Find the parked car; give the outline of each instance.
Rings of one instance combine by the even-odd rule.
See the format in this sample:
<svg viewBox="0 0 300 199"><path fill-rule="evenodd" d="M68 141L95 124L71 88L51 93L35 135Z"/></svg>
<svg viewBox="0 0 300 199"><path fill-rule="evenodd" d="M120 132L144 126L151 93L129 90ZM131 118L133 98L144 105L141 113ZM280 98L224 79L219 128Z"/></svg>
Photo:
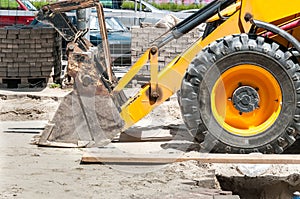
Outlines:
<svg viewBox="0 0 300 199"><path fill-rule="evenodd" d="M12 25L21 24L27 25L31 23L35 18L35 14L37 10L28 0L8 0L4 5L4 2L0 3L0 9L1 7L0 14L0 27L8 26Z"/></svg>
<svg viewBox="0 0 300 199"><path fill-rule="evenodd" d="M107 31L108 33L108 41L112 58L113 62L113 66L131 66L131 33L117 18L111 17L106 17L105 19ZM90 41L93 45L98 46L96 45L101 45L102 39L100 35L99 28L98 20L96 16L91 16L90 19Z"/></svg>
<svg viewBox="0 0 300 199"><path fill-rule="evenodd" d="M166 10L162 10L158 9L145 1L141 0L126 0L122 1L118 0L100 0L104 7L105 16L118 18L126 27L130 27L134 25L140 25L141 22L155 23L165 16L169 14L171 14L175 16L180 19L184 19L190 15L190 13L170 12L172 11ZM124 8L121 6L127 3L131 3L133 4L132 9Z"/></svg>

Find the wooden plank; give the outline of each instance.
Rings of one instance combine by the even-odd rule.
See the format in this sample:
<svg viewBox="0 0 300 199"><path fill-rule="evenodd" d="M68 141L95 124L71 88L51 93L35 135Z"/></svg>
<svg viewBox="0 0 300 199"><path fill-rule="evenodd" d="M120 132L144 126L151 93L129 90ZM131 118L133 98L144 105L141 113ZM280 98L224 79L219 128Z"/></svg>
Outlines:
<svg viewBox="0 0 300 199"><path fill-rule="evenodd" d="M105 151L100 152L101 150L97 152L88 152L83 155L81 161L84 163L148 163L161 164L165 163L180 162L194 160L204 163L216 163L253 164L300 164L300 155L272 154L210 154L204 153L180 154L139 154L115 153L105 153Z"/></svg>

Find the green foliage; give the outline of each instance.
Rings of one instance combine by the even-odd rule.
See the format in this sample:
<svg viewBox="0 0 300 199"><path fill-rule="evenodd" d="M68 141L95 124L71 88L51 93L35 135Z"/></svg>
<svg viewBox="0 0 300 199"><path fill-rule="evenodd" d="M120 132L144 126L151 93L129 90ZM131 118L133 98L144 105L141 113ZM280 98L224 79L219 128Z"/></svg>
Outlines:
<svg viewBox="0 0 300 199"><path fill-rule="evenodd" d="M188 5L184 5L172 3L167 3L157 4L153 3L152 5L159 9L163 10L178 11L192 9L199 9L203 7L203 5L199 4L200 5L192 4Z"/></svg>
<svg viewBox="0 0 300 199"><path fill-rule="evenodd" d="M151 4L159 9L165 10L176 11L191 9L198 9L204 6L202 5L191 4L189 5L182 5L171 3L167 3L157 4L153 3ZM0 0L0 9L17 9L18 7L18 3L14 0ZM32 4L38 9L39 9L43 6L48 4L51 3L57 2L57 0L41 0L37 1L31 1ZM123 9L127 9L134 10L134 2L124 0L122 6L121 6Z"/></svg>
<svg viewBox="0 0 300 199"><path fill-rule="evenodd" d="M18 7L18 3L14 0L1 0L0 3L0 8L3 9L17 9Z"/></svg>
<svg viewBox="0 0 300 199"><path fill-rule="evenodd" d="M17 2L14 0L0 0L0 9L9 10L17 10L19 6ZM57 0L40 0L38 1L29 1L38 9L39 9L43 6L48 4L51 3L57 2Z"/></svg>
<svg viewBox="0 0 300 199"><path fill-rule="evenodd" d="M121 6L122 9L127 9L134 10L134 2L130 1L123 1L122 5Z"/></svg>
<svg viewBox="0 0 300 199"><path fill-rule="evenodd" d="M163 4L150 3L154 6L159 9L163 10L178 11L192 9L199 9L203 7L204 6L200 4L198 5L194 4L186 5L181 5L173 3L161 3ZM134 10L134 2L130 1L123 1L122 8L123 9L127 9Z"/></svg>
<svg viewBox="0 0 300 199"><path fill-rule="evenodd" d="M39 10L42 6L47 5L51 3L54 3L58 1L56 0L43 0L39 1L31 1L32 4Z"/></svg>

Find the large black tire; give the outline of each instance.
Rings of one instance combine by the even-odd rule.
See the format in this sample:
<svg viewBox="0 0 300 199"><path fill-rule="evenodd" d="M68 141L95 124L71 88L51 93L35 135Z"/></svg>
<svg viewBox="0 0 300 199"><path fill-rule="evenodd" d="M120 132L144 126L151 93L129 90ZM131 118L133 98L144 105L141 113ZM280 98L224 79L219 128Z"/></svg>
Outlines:
<svg viewBox="0 0 300 199"><path fill-rule="evenodd" d="M240 35L227 36L212 43L200 52L194 59L190 65L183 79L181 89L179 95L179 102L181 109L183 119L190 133L194 136L196 141L200 142L201 150L204 152L249 153L253 152L270 153L282 153L284 150L295 142L295 138L300 131L300 69L297 61L288 50L276 43L259 36L242 34ZM213 87L220 75L229 69L244 64L251 64L262 68L270 72L277 81L282 94L281 109L279 115L271 126L260 133L249 136L243 136L230 132L222 127L217 121L212 112L211 103L211 94Z"/></svg>

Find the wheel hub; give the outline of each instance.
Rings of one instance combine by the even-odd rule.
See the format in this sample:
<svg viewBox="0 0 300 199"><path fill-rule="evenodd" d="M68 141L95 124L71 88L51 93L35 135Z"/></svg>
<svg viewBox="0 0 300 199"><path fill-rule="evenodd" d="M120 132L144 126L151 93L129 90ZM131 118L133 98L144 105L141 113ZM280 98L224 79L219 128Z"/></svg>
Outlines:
<svg viewBox="0 0 300 199"><path fill-rule="evenodd" d="M232 98L234 107L241 113L246 113L254 111L255 109L259 107L259 96L257 91L253 88L249 86L241 86L234 91L233 96Z"/></svg>

